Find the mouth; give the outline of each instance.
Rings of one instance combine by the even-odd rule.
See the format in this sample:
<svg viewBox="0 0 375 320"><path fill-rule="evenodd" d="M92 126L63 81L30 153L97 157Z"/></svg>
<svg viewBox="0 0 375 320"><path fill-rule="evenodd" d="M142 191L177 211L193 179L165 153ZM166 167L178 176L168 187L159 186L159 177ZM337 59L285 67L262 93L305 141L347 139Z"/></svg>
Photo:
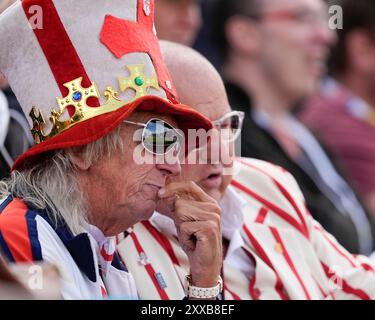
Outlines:
<svg viewBox="0 0 375 320"><path fill-rule="evenodd" d="M205 178L200 181L200 185L204 188L212 189L217 188L219 188L222 182L223 172L221 171L216 171L218 172L213 172L210 174Z"/></svg>
<svg viewBox="0 0 375 320"><path fill-rule="evenodd" d="M145 185L147 186L156 192L156 195L159 191L159 190L163 188L165 186L162 186L158 184L149 183Z"/></svg>

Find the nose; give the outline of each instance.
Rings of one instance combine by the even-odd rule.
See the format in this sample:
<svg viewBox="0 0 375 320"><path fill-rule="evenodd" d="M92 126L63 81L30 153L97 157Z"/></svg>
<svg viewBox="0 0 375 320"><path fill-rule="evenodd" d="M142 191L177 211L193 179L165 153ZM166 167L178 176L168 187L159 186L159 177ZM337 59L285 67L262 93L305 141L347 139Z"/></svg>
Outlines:
<svg viewBox="0 0 375 320"><path fill-rule="evenodd" d="M169 177L174 177L180 175L181 171L181 166L179 158L175 156L172 158L163 157L162 159L157 159L156 164L156 168L160 171L161 171L164 176Z"/></svg>

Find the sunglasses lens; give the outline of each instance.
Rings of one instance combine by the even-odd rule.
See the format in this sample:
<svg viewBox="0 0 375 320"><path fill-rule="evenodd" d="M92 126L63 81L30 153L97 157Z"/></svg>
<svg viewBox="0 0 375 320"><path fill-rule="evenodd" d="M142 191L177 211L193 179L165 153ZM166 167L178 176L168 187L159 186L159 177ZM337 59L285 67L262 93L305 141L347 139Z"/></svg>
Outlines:
<svg viewBox="0 0 375 320"><path fill-rule="evenodd" d="M154 154L162 155L168 153L175 145L178 153L180 150L180 137L177 131L171 126L167 123L161 120L153 119L148 122L143 134L143 144L146 149L150 152Z"/></svg>

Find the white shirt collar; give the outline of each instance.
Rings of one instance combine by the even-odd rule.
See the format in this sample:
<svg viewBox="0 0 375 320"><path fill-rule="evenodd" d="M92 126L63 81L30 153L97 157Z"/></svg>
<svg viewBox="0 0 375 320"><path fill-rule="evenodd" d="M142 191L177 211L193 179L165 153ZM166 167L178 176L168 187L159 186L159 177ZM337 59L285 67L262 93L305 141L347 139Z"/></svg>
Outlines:
<svg viewBox="0 0 375 320"><path fill-rule="evenodd" d="M106 237L102 231L97 227L93 225L89 224L88 224L85 229L92 237L96 242L96 244L100 247L98 248L102 247L102 245L106 243L115 242L115 237Z"/></svg>
<svg viewBox="0 0 375 320"><path fill-rule="evenodd" d="M244 216L243 209L248 203L235 191L233 187L229 186L226 191L222 199L219 204L222 210L222 230L224 238L231 240L233 237L235 232L240 232L241 229L244 222Z"/></svg>

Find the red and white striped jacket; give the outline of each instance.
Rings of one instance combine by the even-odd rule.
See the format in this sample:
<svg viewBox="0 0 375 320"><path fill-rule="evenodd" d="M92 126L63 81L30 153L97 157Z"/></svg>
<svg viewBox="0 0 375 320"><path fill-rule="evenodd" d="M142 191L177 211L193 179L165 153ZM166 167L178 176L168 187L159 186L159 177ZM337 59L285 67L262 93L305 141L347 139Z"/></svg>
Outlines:
<svg viewBox="0 0 375 320"><path fill-rule="evenodd" d="M355 256L349 253L313 219L306 207L304 198L294 178L282 168L263 161L251 159L243 159L236 162L242 168L231 184L247 202L244 210L245 220L241 231L245 249L254 262L255 268L253 276L249 279L240 271L225 262L223 266L224 298L229 300L252 299L371 299L375 298L375 266L370 259L362 256ZM160 228L147 221L136 225L130 234L119 243L118 249L127 267L135 279L140 299L182 299L185 295L185 275L190 273L188 260L174 235L161 232Z"/></svg>

